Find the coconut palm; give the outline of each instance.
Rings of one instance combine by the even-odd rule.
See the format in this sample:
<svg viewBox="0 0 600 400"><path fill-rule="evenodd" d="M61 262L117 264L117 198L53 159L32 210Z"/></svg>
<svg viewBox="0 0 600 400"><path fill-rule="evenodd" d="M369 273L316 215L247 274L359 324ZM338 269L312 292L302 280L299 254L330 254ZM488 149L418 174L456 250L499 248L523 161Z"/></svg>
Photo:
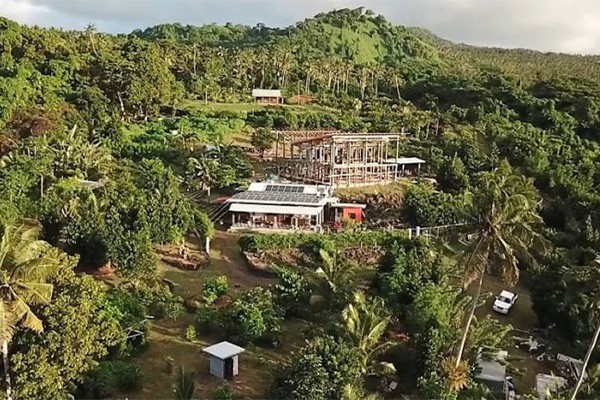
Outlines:
<svg viewBox="0 0 600 400"><path fill-rule="evenodd" d="M359 352L363 373L367 373L369 369L374 367L380 371L385 372L394 372L395 369L392 363L381 363L374 366L373 362L377 356L391 346L391 342L381 340L390 321L391 315L385 307L383 299L379 298L367 299L362 291L357 291L352 302L346 306L342 313L342 318L344 322L344 327L349 338Z"/></svg>
<svg viewBox="0 0 600 400"><path fill-rule="evenodd" d="M596 327L595 332L590 343L584 359L581 373L569 399L575 400L585 378L587 367L592 354L597 344L600 333L600 288L594 288L593 299L590 304L590 318ZM589 270L591 276L589 280L596 283L600 277L600 256L591 263Z"/></svg>
<svg viewBox="0 0 600 400"><path fill-rule="evenodd" d="M12 399L12 391L9 360L9 343L19 326L40 333L43 329L42 322L31 309L31 305L46 304L51 300L53 286L47 283L48 276L57 264L56 260L42 256L47 243L39 240L40 228L29 221L23 221L18 225L7 225L2 228L2 237L0 241L0 341L2 349L4 371L6 383L6 399Z"/></svg>
<svg viewBox="0 0 600 400"><path fill-rule="evenodd" d="M536 261L531 252L532 248L544 252L547 243L540 234L534 229L544 223L538 212L541 200L531 180L522 175L513 174L509 164L504 162L495 170L484 174L475 192L467 195L466 208L472 232L471 239L459 262L464 265L463 283L465 287L477 280L477 288L469 311L467 320L458 350L455 365L457 370L460 366L469 331L480 296L483 280L486 273L499 274L506 283L511 286L517 283L519 276L519 258L535 266Z"/></svg>
<svg viewBox="0 0 600 400"><path fill-rule="evenodd" d="M355 265L351 263L341 261L338 252L331 254L322 249L319 252L322 264L316 271L317 276L324 280L327 286L332 293L336 293L341 289L347 286L351 281L354 275L355 269Z"/></svg>

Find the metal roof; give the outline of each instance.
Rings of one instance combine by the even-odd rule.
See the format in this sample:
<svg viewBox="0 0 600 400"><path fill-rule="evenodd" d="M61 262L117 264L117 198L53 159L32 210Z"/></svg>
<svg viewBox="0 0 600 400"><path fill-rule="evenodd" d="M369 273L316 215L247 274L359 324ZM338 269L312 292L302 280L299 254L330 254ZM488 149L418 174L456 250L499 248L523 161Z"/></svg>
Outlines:
<svg viewBox="0 0 600 400"><path fill-rule="evenodd" d="M405 164L405 165L412 164L422 164L426 163L425 161L419 158L415 157L401 157L397 158L391 158L386 160L386 163Z"/></svg>
<svg viewBox="0 0 600 400"><path fill-rule="evenodd" d="M227 200L229 203L250 203L299 205L324 205L332 198L327 196L319 196L315 194L299 193L272 192L252 191L244 191L246 192L237 193Z"/></svg>
<svg viewBox="0 0 600 400"><path fill-rule="evenodd" d="M545 400L547 394L554 392L558 392L562 388L566 386L568 382L564 377L545 374L536 374L536 390L538 394L540 400Z"/></svg>
<svg viewBox="0 0 600 400"><path fill-rule="evenodd" d="M308 215L306 216L318 215L323 210L323 206L313 207L282 206L269 205L251 204L235 203L230 206L229 212L243 212L254 213L273 214L296 215Z"/></svg>
<svg viewBox="0 0 600 400"><path fill-rule="evenodd" d="M366 208L366 204L354 203L332 203L330 206L334 208L358 208L362 209Z"/></svg>
<svg viewBox="0 0 600 400"><path fill-rule="evenodd" d="M245 351L245 349L226 341L221 342L203 349L203 352L207 353L211 355L220 359L226 359L232 357L241 353Z"/></svg>
<svg viewBox="0 0 600 400"><path fill-rule="evenodd" d="M252 92L252 97L282 97L282 93L281 90L258 89L257 89L253 89Z"/></svg>

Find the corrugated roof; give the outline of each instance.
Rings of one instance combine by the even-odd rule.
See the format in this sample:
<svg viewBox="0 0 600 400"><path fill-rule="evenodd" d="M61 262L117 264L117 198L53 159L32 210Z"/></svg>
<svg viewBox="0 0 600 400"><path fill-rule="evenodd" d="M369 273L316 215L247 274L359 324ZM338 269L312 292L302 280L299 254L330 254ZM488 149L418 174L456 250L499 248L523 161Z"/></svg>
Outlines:
<svg viewBox="0 0 600 400"><path fill-rule="evenodd" d="M404 165L413 164L422 164L426 163L425 161L419 158L415 157L401 157L397 158L391 158L386 160L386 163L390 163L395 164L393 163L400 164L406 164Z"/></svg>
<svg viewBox="0 0 600 400"><path fill-rule="evenodd" d="M247 191L235 194L227 200L231 203L250 203L273 204L282 205L280 204L293 205L324 205L332 198L327 196L318 196L314 194L300 193L263 192L257 191Z"/></svg>
<svg viewBox="0 0 600 400"><path fill-rule="evenodd" d="M252 97L282 97L282 93L281 90L258 89L257 89L253 89L252 92Z"/></svg>
<svg viewBox="0 0 600 400"><path fill-rule="evenodd" d="M220 359L226 359L232 357L241 353L245 351L245 349L229 342L224 341L203 349L203 352L207 353L211 355Z"/></svg>
<svg viewBox="0 0 600 400"><path fill-rule="evenodd" d="M252 204L235 203L230 206L229 211L234 212L262 213L267 214L300 215L318 215L322 210L324 206L312 207L281 206L268 205Z"/></svg>

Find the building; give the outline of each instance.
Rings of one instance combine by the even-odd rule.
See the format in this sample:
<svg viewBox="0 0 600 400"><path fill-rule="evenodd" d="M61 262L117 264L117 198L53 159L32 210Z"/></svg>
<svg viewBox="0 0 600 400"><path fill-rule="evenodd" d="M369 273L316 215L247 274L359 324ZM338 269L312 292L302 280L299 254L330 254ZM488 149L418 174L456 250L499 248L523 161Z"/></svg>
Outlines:
<svg viewBox="0 0 600 400"><path fill-rule="evenodd" d="M223 379L231 379L238 374L238 368L239 364L238 357L246 349L225 341L219 343L203 349L204 352L210 355L210 373L213 375Z"/></svg>
<svg viewBox="0 0 600 400"><path fill-rule="evenodd" d="M407 133L346 133L334 131L275 131L277 139L275 152L279 167L280 175L294 181L306 183L330 185L335 188L342 187L351 187L390 183L400 178L406 171L406 165L398 163L404 160L413 160L413 158L401 158L398 155L400 142ZM416 164L419 171L422 160L414 158L421 162Z"/></svg>
<svg viewBox="0 0 600 400"><path fill-rule="evenodd" d="M419 158L415 157L400 157L396 158L391 158L386 160L387 163L393 164L397 164L397 170L400 176L411 176L420 174L421 170L421 165L425 164L425 161Z"/></svg>
<svg viewBox="0 0 600 400"><path fill-rule="evenodd" d="M493 355L484 355L481 348L477 356L476 365L477 372L475 375L474 380L485 385L493 396L510 400L514 399L516 395L514 383L512 377L506 376L506 359L508 355L508 351L500 351Z"/></svg>
<svg viewBox="0 0 600 400"><path fill-rule="evenodd" d="M320 230L325 225L340 222L345 218L363 221L364 204L340 203L338 198L334 197L331 186L325 185L307 185L258 182L250 185L248 190L234 195L225 201L231 218L231 230L240 230L268 229L291 230Z"/></svg>
<svg viewBox="0 0 600 400"><path fill-rule="evenodd" d="M281 90L254 89L252 91L252 95L254 102L258 103L269 104L283 104L283 98Z"/></svg>

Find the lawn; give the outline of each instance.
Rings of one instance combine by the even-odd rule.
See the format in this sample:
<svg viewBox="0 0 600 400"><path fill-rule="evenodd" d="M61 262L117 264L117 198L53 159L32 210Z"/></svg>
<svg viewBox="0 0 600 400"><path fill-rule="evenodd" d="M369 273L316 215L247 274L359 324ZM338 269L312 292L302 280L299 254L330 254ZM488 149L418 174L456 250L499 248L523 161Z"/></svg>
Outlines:
<svg viewBox="0 0 600 400"><path fill-rule="evenodd" d="M307 323L299 320L289 319L284 322L281 347L275 348L262 347L250 345L240 357L240 371L238 376L231 382L221 380L209 374L208 357L202 352L203 348L215 343L218 339L212 335L200 335L193 344L185 339L185 329L194 323L194 314L187 313L176 321L164 320L152 321L150 331L150 343L147 350L133 361L141 366L144 373L143 389L127 396L131 399L146 399L151 398L168 399L173 397L179 369L182 366L195 377L195 398L210 398L216 388L224 384L229 385L233 391L247 398L264 398L273 378L275 371L292 351L299 349L304 343L303 333ZM160 268L160 274L175 284L175 292L185 298L201 293L203 280L207 277L217 275L227 275L230 285L230 295L235 298L242 290L256 286L267 286L275 282L275 278L254 274L248 269L241 255L237 242L239 237L234 234L218 231L211 245L211 262L209 266L197 271L184 271L163 264ZM168 367L168 357L172 357L172 368Z"/></svg>

